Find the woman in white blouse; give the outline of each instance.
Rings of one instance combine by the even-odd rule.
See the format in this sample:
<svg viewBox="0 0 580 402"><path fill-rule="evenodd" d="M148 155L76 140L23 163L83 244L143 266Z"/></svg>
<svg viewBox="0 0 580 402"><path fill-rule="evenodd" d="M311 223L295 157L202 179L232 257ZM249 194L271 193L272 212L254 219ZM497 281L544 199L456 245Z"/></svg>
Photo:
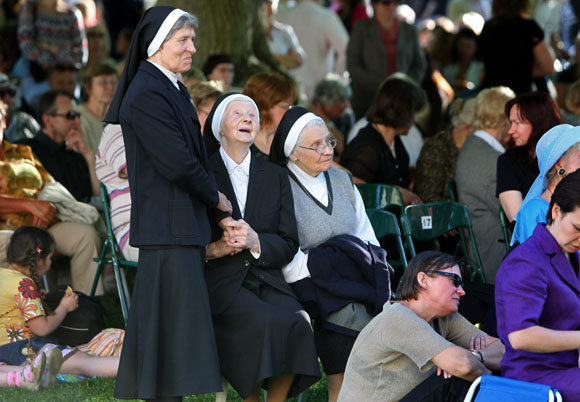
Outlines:
<svg viewBox="0 0 580 402"><path fill-rule="evenodd" d="M301 107L295 107L286 112L278 128L270 152L271 161L287 167L293 194L299 237L299 248L293 259L283 271L286 282L293 284L310 277L308 266L308 251L313 248L336 236L345 234L354 236L366 243L380 246L366 213L362 198L352 182L352 177L345 171L331 167L336 140L331 137L326 125L321 118ZM330 401L336 400L341 386L347 359L356 337L328 330L320 325L315 325L315 337L318 353L327 376L329 396Z"/></svg>

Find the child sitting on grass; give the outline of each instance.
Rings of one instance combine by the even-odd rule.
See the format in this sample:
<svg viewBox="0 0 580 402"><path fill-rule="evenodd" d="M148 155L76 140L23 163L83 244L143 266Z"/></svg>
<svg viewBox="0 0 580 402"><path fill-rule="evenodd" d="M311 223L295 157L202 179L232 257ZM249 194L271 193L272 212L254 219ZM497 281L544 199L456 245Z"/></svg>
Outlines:
<svg viewBox="0 0 580 402"><path fill-rule="evenodd" d="M38 383L42 386L50 386L53 382L54 374L49 372L55 370L59 373L88 376L115 377L118 369L119 357L99 357L90 355L67 346L54 344L49 336L61 323L67 314L78 307L78 296L73 292L67 292L55 310L51 312L44 303L42 294L39 290L41 277L49 270L54 247L54 240L48 231L32 226L24 226L17 229L11 237L7 251L8 267L0 267L0 362L15 366L23 365L26 361L29 348L38 355L30 369L21 368L19 383ZM62 366L56 364L58 353L51 351L56 348L62 353ZM12 370L6 366L0 366L0 385L2 385L3 372ZM43 360L45 360L44 369L40 370ZM27 374L33 372L32 376Z"/></svg>

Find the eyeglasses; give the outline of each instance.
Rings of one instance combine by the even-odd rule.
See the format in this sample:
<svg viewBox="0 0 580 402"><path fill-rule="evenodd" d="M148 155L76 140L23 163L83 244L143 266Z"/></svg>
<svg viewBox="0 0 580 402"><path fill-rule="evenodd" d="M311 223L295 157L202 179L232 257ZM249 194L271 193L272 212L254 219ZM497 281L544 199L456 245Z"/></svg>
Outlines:
<svg viewBox="0 0 580 402"><path fill-rule="evenodd" d="M324 143L320 144L317 144L313 147L298 146L301 148L312 150L321 155L324 153L327 147L331 149L331 150L335 148L337 144L337 140L335 138L331 137L327 137Z"/></svg>
<svg viewBox="0 0 580 402"><path fill-rule="evenodd" d="M73 110L70 111L66 113L54 113L50 114L51 116L62 117L68 120L74 120L79 117L80 117L80 112Z"/></svg>
<svg viewBox="0 0 580 402"><path fill-rule="evenodd" d="M289 110L292 109L293 105L291 104L283 103L279 103L274 106L276 106L280 108L285 110Z"/></svg>
<svg viewBox="0 0 580 402"><path fill-rule="evenodd" d="M431 273L440 275L445 276L452 279L452 281L455 287L458 288L463 286L463 282L461 277L457 274L444 271L427 270L426 273Z"/></svg>

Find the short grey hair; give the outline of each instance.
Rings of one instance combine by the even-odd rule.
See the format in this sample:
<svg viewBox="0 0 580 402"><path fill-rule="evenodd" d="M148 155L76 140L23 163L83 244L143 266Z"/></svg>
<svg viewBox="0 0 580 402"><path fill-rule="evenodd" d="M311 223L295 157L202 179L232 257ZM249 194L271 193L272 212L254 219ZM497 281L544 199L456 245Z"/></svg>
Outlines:
<svg viewBox="0 0 580 402"><path fill-rule="evenodd" d="M175 23L171 29L168 33L163 42L162 45L170 39L171 39L176 32L185 27L195 29L198 25L198 20L196 16L190 13L186 13L182 15L177 19Z"/></svg>
<svg viewBox="0 0 580 402"><path fill-rule="evenodd" d="M330 105L336 102L344 101L350 99L352 95L352 91L347 81L335 74L329 74L322 80L318 82L315 88L312 100L312 104L323 104Z"/></svg>
<svg viewBox="0 0 580 402"><path fill-rule="evenodd" d="M292 153L296 151L299 146L303 143L304 138L304 132L307 128L315 126L321 126L327 129L328 129L323 119L317 116L318 117L314 118L306 124L300 133L297 140L296 144L293 149Z"/></svg>

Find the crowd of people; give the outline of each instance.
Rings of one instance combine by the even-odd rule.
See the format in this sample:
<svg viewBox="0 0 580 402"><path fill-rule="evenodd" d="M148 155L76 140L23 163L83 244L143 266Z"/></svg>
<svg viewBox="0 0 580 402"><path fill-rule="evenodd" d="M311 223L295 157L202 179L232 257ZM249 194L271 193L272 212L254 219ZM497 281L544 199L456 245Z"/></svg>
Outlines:
<svg viewBox="0 0 580 402"><path fill-rule="evenodd" d="M22 0L3 8L0 50L0 328L0 385L35 390L55 385L57 373L116 378L115 398L177 401L188 395L225 392L223 377L245 401L259 401L263 389L271 402L299 395L325 375L329 402L370 400L401 401L463 400L474 379L489 374L553 386L568 400L579 400L580 316L575 312L580 286L580 121L579 20L573 1L487 0L410 1L388 0L242 0L234 6L223 0L204 6L178 0L159 0L157 5L125 0L126 24L106 0ZM467 206L485 278L486 302L475 315L496 318L476 323L458 307L472 287L470 271L463 265L478 252L470 248L461 259L450 255L460 238L455 230L432 242L422 242L396 285L389 261L390 243L376 236L358 185L383 184L400 193L403 206L456 200ZM79 294L112 292L117 285L112 266L105 265L102 278L93 289L108 218L122 257L138 263L122 350L94 347L106 336L101 333L86 345L67 345L50 335L79 307ZM43 277L48 273L55 253L69 258L71 286L52 309L46 302ZM106 188L111 212L105 218L99 186Z"/></svg>

